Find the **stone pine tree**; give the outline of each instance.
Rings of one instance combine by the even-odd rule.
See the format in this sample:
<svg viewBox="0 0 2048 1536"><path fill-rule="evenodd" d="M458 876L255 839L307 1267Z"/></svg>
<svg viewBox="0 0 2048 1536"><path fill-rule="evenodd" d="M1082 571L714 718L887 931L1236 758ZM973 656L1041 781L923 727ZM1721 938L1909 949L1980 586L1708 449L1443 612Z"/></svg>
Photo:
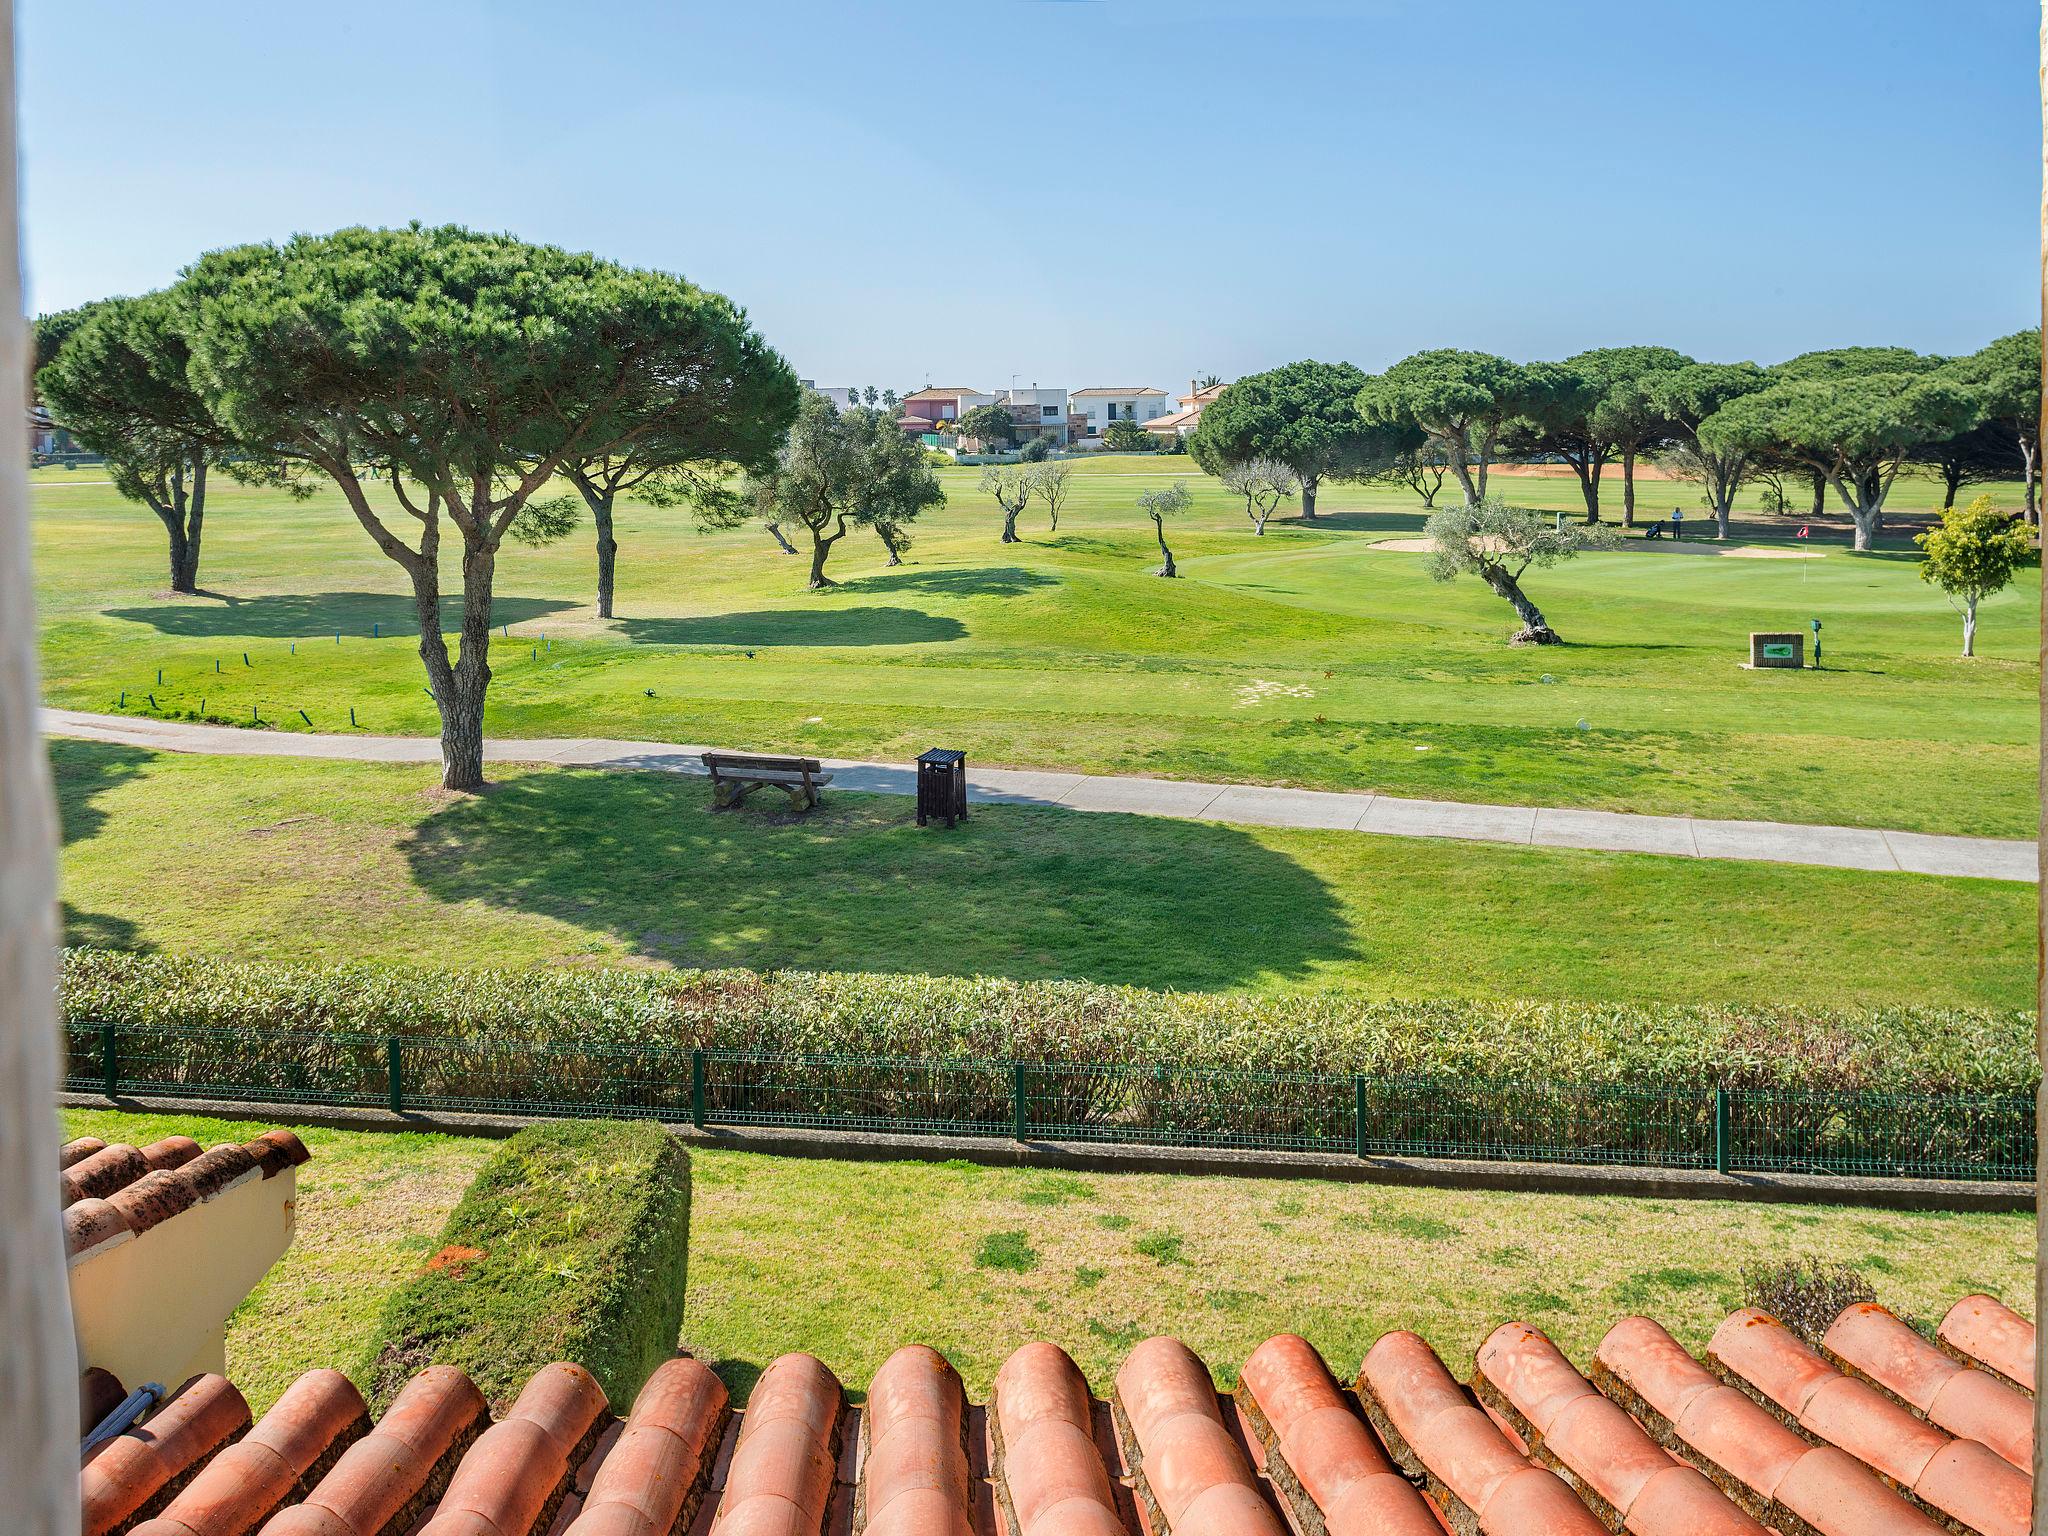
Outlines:
<svg viewBox="0 0 2048 1536"><path fill-rule="evenodd" d="M1936 527L1914 536L1925 555L1920 572L1922 579L1940 588L1963 617L1962 657L1973 657L1979 604L2006 587L2018 570L2040 563L2040 551L2025 528L1995 508L1989 496L1980 495L1962 510L1946 509Z"/></svg>
<svg viewBox="0 0 2048 1536"><path fill-rule="evenodd" d="M1488 469L1509 429L1530 402L1531 378L1523 366L1491 354L1440 348L1415 354L1364 382L1356 394L1355 406L1363 421L1394 429L1416 428L1441 449L1469 505L1486 495Z"/></svg>
<svg viewBox="0 0 2048 1536"><path fill-rule="evenodd" d="M259 472L261 459L254 451L236 454L233 435L213 414L190 382L190 351L184 314L169 294L107 300L37 320L37 388L53 415L82 446L105 457L109 478L121 496L150 508L168 533L170 590L189 595L197 590L210 475L231 463L247 476Z"/></svg>
<svg viewBox="0 0 2048 1536"><path fill-rule="evenodd" d="M1753 363L1696 363L1645 379L1646 403L1666 421L1680 470L1700 483L1715 518L1718 536L1725 539L1735 496L1759 459L1763 445L1747 435L1702 430L1730 402L1762 390L1768 381L1765 371Z"/></svg>
<svg viewBox="0 0 2048 1536"><path fill-rule="evenodd" d="M1165 534L1165 519L1185 512L1192 504L1193 497L1184 481L1177 480L1167 487L1141 493L1137 499L1139 510L1153 522L1163 561L1156 575L1165 578L1177 578L1177 568Z"/></svg>
<svg viewBox="0 0 2048 1536"><path fill-rule="evenodd" d="M416 225L401 229L352 229L212 252L191 267L177 288L192 339L194 384L211 413L288 465L330 479L375 546L404 571L413 589L421 658L440 717L444 786L461 791L480 788L496 561L511 525L570 463L584 463L705 412L707 401L747 396L777 417L794 413L800 386L780 358L748 336L742 313L724 298L675 277L497 235ZM451 658L443 626L444 539L459 569L461 598L455 653ZM749 386L711 387L696 373L739 359L760 375ZM363 478L372 469L385 479L385 494L373 498Z"/></svg>
<svg viewBox="0 0 2048 1536"><path fill-rule="evenodd" d="M562 469L591 514L596 538L596 605L599 618L613 618L618 548L614 511L621 495L663 508L691 500L697 477L765 467L772 460L795 409L786 367L737 310L708 303L700 308L693 336L696 356L687 357L681 344L674 349L674 366L663 371L641 370L630 376L631 396L621 398L613 408L622 432L599 451L566 457Z"/></svg>
<svg viewBox="0 0 2048 1536"><path fill-rule="evenodd" d="M1306 360L1235 380L1204 406L1200 421L1188 439L1188 452L1206 473L1220 476L1229 466L1266 458L1286 465L1300 482L1301 520L1312 523L1317 517L1317 496L1323 482L1362 479L1388 470L1400 445L1395 434L1360 417L1354 404L1367 377L1351 364Z"/></svg>
<svg viewBox="0 0 2048 1536"><path fill-rule="evenodd" d="M2025 506L2028 523L2040 524L2038 489L2042 478L2039 438L2042 364L2041 333L2037 327L2002 337L1974 353L1954 360L1944 370L1975 395L1983 417L1984 429L2009 445L2025 482Z"/></svg>
<svg viewBox="0 0 2048 1536"><path fill-rule="evenodd" d="M1511 637L1510 644L1559 644L1562 640L1521 586L1522 577L1532 568L1546 568L1591 549L1610 548L1616 536L1602 525L1567 524L1562 518L1506 503L1490 494L1476 502L1440 510L1427 521L1424 532L1432 545L1427 566L1433 579L1448 583L1461 574L1475 574L1511 605L1524 627Z"/></svg>
<svg viewBox="0 0 2048 1536"><path fill-rule="evenodd" d="M1619 462L1622 473L1622 526L1635 526L1635 474L1637 459L1670 441L1670 423L1654 406L1651 385L1652 378L1690 365L1694 359L1671 348L1656 346L1624 346L1589 350L1565 359L1565 365L1596 381L1599 397L1589 421L1590 437L1606 446L1607 453ZM1594 484L1589 511L1592 520L1598 521L1598 486Z"/></svg>

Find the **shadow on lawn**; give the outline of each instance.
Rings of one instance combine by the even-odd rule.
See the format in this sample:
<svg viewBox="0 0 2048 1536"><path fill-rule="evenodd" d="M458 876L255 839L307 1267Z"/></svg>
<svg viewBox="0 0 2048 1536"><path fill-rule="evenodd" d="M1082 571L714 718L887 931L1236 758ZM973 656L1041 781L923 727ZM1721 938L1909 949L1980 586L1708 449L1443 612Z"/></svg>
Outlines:
<svg viewBox="0 0 2048 1536"><path fill-rule="evenodd" d="M1008 567L896 572L864 578L846 584L849 590L861 592L915 592L957 597L993 596L998 597L1018 596L1035 589L1060 585L1056 577L1019 567Z"/></svg>
<svg viewBox="0 0 2048 1536"><path fill-rule="evenodd" d="M1305 975L1315 963L1354 957L1354 942L1322 880L1239 829L1186 821L1011 806L981 806L957 829L916 828L910 798L828 791L824 806L807 818L790 818L779 795L761 791L743 812L711 812L703 780L666 774L541 771L506 778L485 795L447 805L424 821L401 846L420 889L448 904L475 902L614 934L644 958L681 965L1070 978L1202 990Z"/></svg>
<svg viewBox="0 0 2048 1536"><path fill-rule="evenodd" d="M212 594L182 602L108 610L109 617L148 625L165 634L184 636L249 636L265 638L305 639L342 633L367 637L375 626L385 636L416 634L416 613L410 597L359 591L301 594L273 594L249 598ZM500 595L493 602L493 626L531 623L578 606L568 601ZM443 598L442 621L451 630L461 622L460 593Z"/></svg>
<svg viewBox="0 0 2048 1536"><path fill-rule="evenodd" d="M751 647L831 647L892 645L949 641L963 638L968 631L957 619L904 608L881 606L847 606L843 607L734 613L687 618L621 620L618 627L633 643L671 645L717 645Z"/></svg>
<svg viewBox="0 0 2048 1536"><path fill-rule="evenodd" d="M99 796L135 777L157 754L146 750L108 743L54 739L48 741L57 798L63 847L93 838L102 830L109 816L95 803ZM141 939L139 927L127 918L82 910L67 900L61 903L62 942L66 945L147 952L152 946Z"/></svg>

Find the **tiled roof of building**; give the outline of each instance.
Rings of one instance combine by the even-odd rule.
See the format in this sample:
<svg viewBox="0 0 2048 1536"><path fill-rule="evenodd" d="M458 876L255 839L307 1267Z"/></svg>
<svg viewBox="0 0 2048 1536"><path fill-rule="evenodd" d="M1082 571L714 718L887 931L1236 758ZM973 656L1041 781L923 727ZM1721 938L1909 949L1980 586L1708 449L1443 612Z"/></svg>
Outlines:
<svg viewBox="0 0 2048 1536"><path fill-rule="evenodd" d="M73 1264L113 1244L126 1241L239 1184L303 1164L311 1156L298 1137L289 1130L273 1129L244 1144L225 1143L207 1150L189 1137L171 1136L142 1148L85 1137L66 1144L62 1150L61 1197L68 1252Z"/></svg>
<svg viewBox="0 0 2048 1536"><path fill-rule="evenodd" d="M1070 392L1070 398L1105 397L1121 398L1130 397L1164 396L1165 391L1149 386L1138 386L1134 387L1090 387Z"/></svg>
<svg viewBox="0 0 2048 1536"><path fill-rule="evenodd" d="M710 1369L686 1357L663 1364L619 1424L593 1377L573 1364L544 1367L495 1426L478 1389L452 1366L421 1371L373 1426L353 1385L333 1371L303 1376L253 1428L239 1392L218 1377L198 1377L141 1425L102 1447L81 1473L90 1536L756 1536L762 1532L884 1536L1436 1536L1445 1529L1488 1536L1760 1536L1768 1529L1825 1536L2025 1536L2031 1487L2019 1456L2034 1329L1994 1300L1971 1296L1950 1312L1937 1347L1879 1307L1849 1308L1816 1349L1768 1316L1747 1308L1723 1322L1701 1362L1648 1317L1616 1323L1584 1373L1529 1324L1505 1323L1479 1346L1468 1385L1415 1333L1391 1332L1374 1344L1348 1392L1306 1340L1285 1334L1254 1351L1229 1396L1180 1341L1156 1337L1133 1348L1101 1403L1064 1351L1027 1343L1001 1367L989 1405L973 1405L944 1357L914 1344L889 1357L856 1407L828 1369L807 1354L784 1355L765 1368L741 1413ZM2003 1361L1994 1376L1969 1346L1975 1339Z"/></svg>
<svg viewBox="0 0 2048 1536"><path fill-rule="evenodd" d="M964 396L984 394L976 389L961 387L927 387L903 397L903 404L924 400L934 400L957 399Z"/></svg>

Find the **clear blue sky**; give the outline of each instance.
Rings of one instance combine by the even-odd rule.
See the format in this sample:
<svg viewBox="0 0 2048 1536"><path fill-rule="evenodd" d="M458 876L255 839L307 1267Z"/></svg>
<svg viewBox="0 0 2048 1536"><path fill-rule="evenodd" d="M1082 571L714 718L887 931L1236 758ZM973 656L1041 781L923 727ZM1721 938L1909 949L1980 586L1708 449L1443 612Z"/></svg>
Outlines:
<svg viewBox="0 0 2048 1536"><path fill-rule="evenodd" d="M1180 383L1198 369L1231 376L1307 354L1376 368L1418 347L1459 344L1530 358L1631 341L1668 343L1702 356L1772 360L1815 346L1880 342L1959 352L2032 322L2038 185L2037 10L2029 0L1419 0L761 0L545 3L23 0L20 10L28 268L36 309L160 285L204 248L356 223L463 221L679 272L734 296L804 375L832 385Z"/></svg>

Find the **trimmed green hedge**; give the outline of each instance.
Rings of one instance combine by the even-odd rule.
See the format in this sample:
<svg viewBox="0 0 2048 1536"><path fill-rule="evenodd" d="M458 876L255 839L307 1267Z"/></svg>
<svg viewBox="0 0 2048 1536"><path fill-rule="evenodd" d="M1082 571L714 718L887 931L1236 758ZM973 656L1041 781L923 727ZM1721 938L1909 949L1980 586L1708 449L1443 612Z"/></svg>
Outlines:
<svg viewBox="0 0 2048 1536"><path fill-rule="evenodd" d="M447 971L374 966L287 966L73 949L63 959L60 997L73 1022L347 1031L513 1043L531 1041L1089 1063L1163 1062L1229 1071L1355 1073L1601 1084L1725 1084L1732 1087L2030 1092L2038 1078L2031 1012L1897 1007L1845 1010L1790 1008L1383 999L1342 992L1264 996L1171 993L1085 983L841 973L523 969Z"/></svg>
<svg viewBox="0 0 2048 1536"><path fill-rule="evenodd" d="M690 1203L688 1152L678 1140L650 1122L560 1121L527 1128L508 1140L486 1164L447 1221L437 1252L388 1301L359 1376L378 1412L419 1368L450 1363L465 1369L501 1415L536 1369L557 1360L575 1361L590 1370L622 1413L654 1369L675 1351L684 1306Z"/></svg>

